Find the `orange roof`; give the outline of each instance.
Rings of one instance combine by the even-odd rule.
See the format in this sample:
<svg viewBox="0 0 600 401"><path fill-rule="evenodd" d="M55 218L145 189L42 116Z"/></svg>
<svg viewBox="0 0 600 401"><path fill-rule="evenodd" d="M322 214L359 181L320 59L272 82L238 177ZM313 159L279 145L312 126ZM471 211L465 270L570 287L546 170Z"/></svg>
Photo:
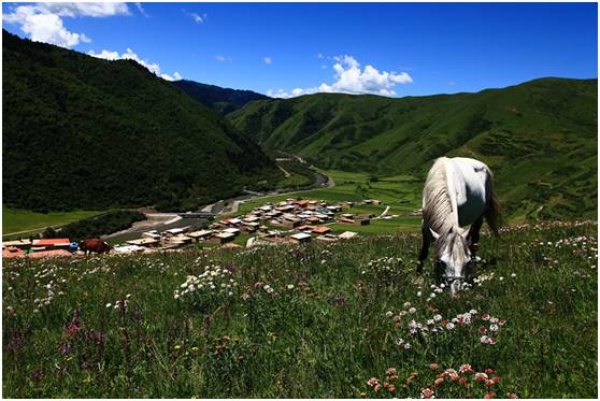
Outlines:
<svg viewBox="0 0 600 401"><path fill-rule="evenodd" d="M59 245L66 245L70 244L70 242L69 238L47 238L45 239L38 239L33 241L33 245L36 246L40 246Z"/></svg>
<svg viewBox="0 0 600 401"><path fill-rule="evenodd" d="M5 258L25 257L25 254L23 250L15 247L6 247L8 248L3 248L2 253L2 257Z"/></svg>
<svg viewBox="0 0 600 401"><path fill-rule="evenodd" d="M66 250L48 250L50 251L45 251L35 252L28 254L27 257L34 258L55 257L68 256L72 256L71 252L70 252Z"/></svg>
<svg viewBox="0 0 600 401"><path fill-rule="evenodd" d="M327 233L331 231L331 230L329 227L325 226L313 226L315 227L311 227L311 229L313 232L320 233Z"/></svg>

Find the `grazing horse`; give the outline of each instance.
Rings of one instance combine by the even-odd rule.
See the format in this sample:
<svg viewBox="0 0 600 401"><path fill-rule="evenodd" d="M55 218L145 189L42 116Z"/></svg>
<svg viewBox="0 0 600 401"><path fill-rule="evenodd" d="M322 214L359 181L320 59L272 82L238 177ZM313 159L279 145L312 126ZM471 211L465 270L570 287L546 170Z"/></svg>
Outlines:
<svg viewBox="0 0 600 401"><path fill-rule="evenodd" d="M113 248L109 244L99 239L93 238L95 239L87 239L79 243L79 248L84 251L84 255L86 255L90 252L95 252L99 254L103 253L107 253Z"/></svg>
<svg viewBox="0 0 600 401"><path fill-rule="evenodd" d="M493 178L490 169L483 162L469 158L450 158L442 157L437 159L428 174L423 192L422 246L420 252L417 273L421 274L430 243L434 240L437 257L437 270L438 280L450 289L451 295L456 295L469 278L471 271L471 263L478 248L479 234L484 218L495 235L497 235L501 217L499 203L494 192ZM461 227L470 225L468 232Z"/></svg>

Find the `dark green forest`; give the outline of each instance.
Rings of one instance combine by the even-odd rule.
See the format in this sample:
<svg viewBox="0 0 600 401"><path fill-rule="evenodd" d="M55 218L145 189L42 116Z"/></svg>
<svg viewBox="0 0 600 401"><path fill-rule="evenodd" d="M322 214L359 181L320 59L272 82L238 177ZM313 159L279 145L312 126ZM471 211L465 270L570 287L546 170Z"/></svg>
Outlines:
<svg viewBox="0 0 600 401"><path fill-rule="evenodd" d="M193 210L200 205L238 194L245 187L275 183L283 175L272 160L251 140L241 135L224 118L133 61L106 61L57 47L22 39L3 30L3 201L6 206L37 211L64 211L78 208L93 210L154 205L165 210Z"/></svg>
<svg viewBox="0 0 600 401"><path fill-rule="evenodd" d="M241 108L250 101L259 100L266 100L271 98L255 92L247 90L239 90L227 88L222 88L214 85L210 85L187 80L173 81L171 84L181 89L189 95L220 114L225 115Z"/></svg>

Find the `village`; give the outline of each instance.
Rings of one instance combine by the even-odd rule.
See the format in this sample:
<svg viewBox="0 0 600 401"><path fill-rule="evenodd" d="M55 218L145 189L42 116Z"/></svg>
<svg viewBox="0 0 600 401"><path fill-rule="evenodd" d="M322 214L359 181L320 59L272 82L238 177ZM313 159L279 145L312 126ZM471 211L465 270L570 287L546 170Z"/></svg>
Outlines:
<svg viewBox="0 0 600 401"><path fill-rule="evenodd" d="M226 217L213 222L204 228L193 226L163 230L151 230L142 233L140 238L132 239L119 244L113 244L112 254L146 253L179 250L193 244L200 244L211 248L240 249L264 245L305 243L312 241L334 242L352 238L358 235L357 231L352 231L350 227L370 224L375 215L367 214L348 213L348 209L363 204L381 206L382 202L375 200L365 200L359 203L349 201L330 204L326 201L318 200L289 199L276 203L270 202L255 208L249 213L233 217ZM22 239L3 242L3 258L20 257L36 258L84 255L78 243L66 238L49 238L47 239ZM332 223L348 225L349 229L336 236L329 226ZM387 208L379 217L390 218ZM246 237L245 246L235 239Z"/></svg>

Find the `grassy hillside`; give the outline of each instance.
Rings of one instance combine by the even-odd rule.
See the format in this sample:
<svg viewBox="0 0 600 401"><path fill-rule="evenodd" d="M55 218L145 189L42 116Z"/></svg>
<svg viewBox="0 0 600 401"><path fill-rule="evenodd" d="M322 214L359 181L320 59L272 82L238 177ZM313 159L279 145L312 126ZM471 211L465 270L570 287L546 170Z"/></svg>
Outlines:
<svg viewBox="0 0 600 401"><path fill-rule="evenodd" d="M229 116L232 123L263 146L266 151L284 150L301 156L320 167L371 173L375 175L415 174L423 179L433 160L442 155L475 157L487 162L496 174L498 189L505 208L511 214L518 217L564 217L597 214L597 80L573 80L548 78L503 89L488 90L478 93L394 99L370 96L323 94L284 100L280 99L253 102Z"/></svg>
<svg viewBox="0 0 600 401"><path fill-rule="evenodd" d="M257 145L237 132L223 118L133 61L110 61L98 59L50 45L23 40L3 30L3 203L10 207L44 212L76 209L93 210L152 205L171 210L191 210L198 205L237 194L245 186L279 181L284 175Z"/></svg>
<svg viewBox="0 0 600 401"><path fill-rule="evenodd" d="M432 395L438 398L509 398L598 398L597 223L522 226L503 231L501 240L483 235L473 287L455 299L435 286L430 263L422 283L415 280L414 265L419 244L418 235L370 236L339 243L260 248L241 252L195 250L150 255L3 261L2 275L3 335L2 369L3 395L8 398L355 398L419 398Z"/></svg>

